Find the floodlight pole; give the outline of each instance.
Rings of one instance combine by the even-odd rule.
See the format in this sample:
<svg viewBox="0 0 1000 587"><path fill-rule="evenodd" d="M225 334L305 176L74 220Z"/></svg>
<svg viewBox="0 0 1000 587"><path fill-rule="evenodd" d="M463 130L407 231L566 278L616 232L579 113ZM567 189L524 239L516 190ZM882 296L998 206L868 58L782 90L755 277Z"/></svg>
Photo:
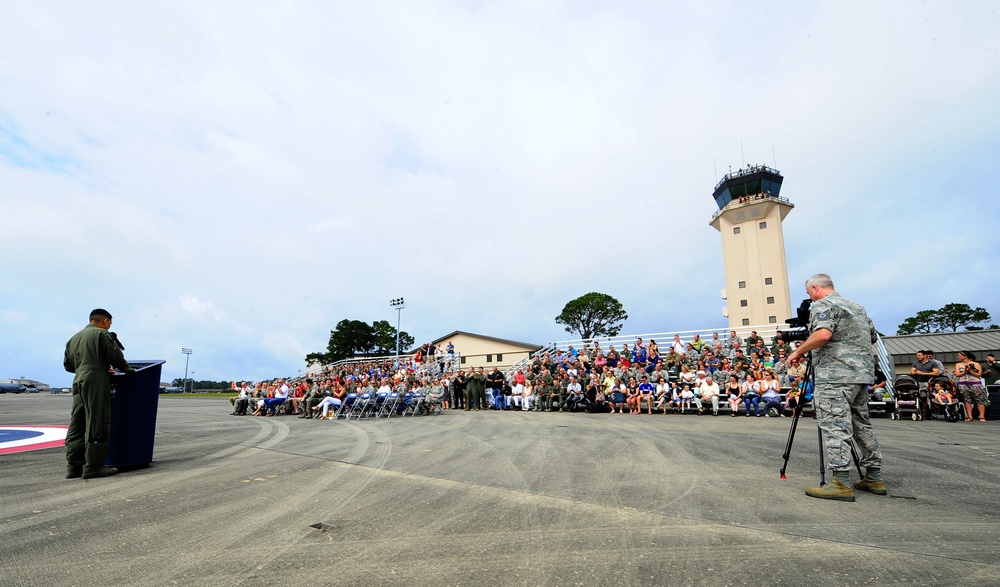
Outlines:
<svg viewBox="0 0 1000 587"><path fill-rule="evenodd" d="M405 302L403 298L397 298L390 301L390 306L397 310L397 323L396 346L396 365L398 366L399 362L400 348L400 334L401 310L405 308Z"/></svg>
<svg viewBox="0 0 1000 587"><path fill-rule="evenodd" d="M193 351L189 348L182 348L181 352L186 355L185 364L185 374L184 379L182 385L182 390L186 389L187 385L188 371L188 364L189 358Z"/></svg>

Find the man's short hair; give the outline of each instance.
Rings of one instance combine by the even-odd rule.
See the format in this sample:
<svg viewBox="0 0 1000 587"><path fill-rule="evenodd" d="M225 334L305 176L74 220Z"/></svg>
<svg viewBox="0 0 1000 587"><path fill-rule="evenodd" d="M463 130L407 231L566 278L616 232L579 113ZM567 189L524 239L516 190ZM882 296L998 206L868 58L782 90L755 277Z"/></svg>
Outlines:
<svg viewBox="0 0 1000 587"><path fill-rule="evenodd" d="M817 273L806 280L805 285L807 288L815 285L823 289L834 289L834 285L832 279L829 275L822 273Z"/></svg>
<svg viewBox="0 0 1000 587"><path fill-rule="evenodd" d="M112 319L112 315L106 310L99 308L92 310L88 319L92 322L99 322L105 319Z"/></svg>

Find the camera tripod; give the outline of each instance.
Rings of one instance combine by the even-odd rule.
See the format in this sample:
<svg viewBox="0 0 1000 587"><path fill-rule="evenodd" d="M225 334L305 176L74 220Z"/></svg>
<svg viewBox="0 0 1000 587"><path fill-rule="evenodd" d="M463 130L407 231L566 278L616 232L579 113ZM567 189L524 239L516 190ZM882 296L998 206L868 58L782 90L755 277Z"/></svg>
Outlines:
<svg viewBox="0 0 1000 587"><path fill-rule="evenodd" d="M787 467L798 422L802 414L804 404L808 395L811 400L815 389L815 372L810 352L807 356L808 361L805 375L798 386L801 392L797 399L795 407L793 411L791 424L783 455L783 464L780 470L780 479L787 479L785 472ZM822 429L817 427L819 447L819 462L820 486L826 485L825 452ZM851 444L851 453L860 478L864 477L860 464L858 453L853 438Z"/></svg>

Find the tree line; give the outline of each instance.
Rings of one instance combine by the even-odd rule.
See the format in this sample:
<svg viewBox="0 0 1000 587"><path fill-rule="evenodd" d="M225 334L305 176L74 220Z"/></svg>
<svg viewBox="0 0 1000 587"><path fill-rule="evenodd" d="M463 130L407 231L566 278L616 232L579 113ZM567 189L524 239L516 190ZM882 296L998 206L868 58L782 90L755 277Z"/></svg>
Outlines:
<svg viewBox="0 0 1000 587"><path fill-rule="evenodd" d="M344 319L339 322L331 332L326 351L316 352L306 355L306 363L317 362L327 364L353 357L390 356L396 354L396 329L387 320L374 321L370 324L357 320ZM595 292L590 292L567 303L554 321L564 326L567 332L578 334L584 340L618 335L628 315L621 303L611 295ZM1000 328L997 324L982 325L990 322L992 318L986 309L979 307L973 308L965 303L950 303L937 310L921 310L914 316L906 319L897 329L897 335L943 332L954 332L963 327L968 331ZM414 337L402 330L399 334L399 347L401 354L415 345ZM196 382L196 386L206 385L205 389L213 389L216 382Z"/></svg>
<svg viewBox="0 0 1000 587"><path fill-rule="evenodd" d="M915 316L907 318L897 329L897 334L902 335L923 333L956 332L960 327L964 327L966 331L974 331L988 329L999 329L1000 325L992 324L986 327L979 325L992 321L991 317L985 308L979 307L973 308L967 304L961 303L950 303L937 310L920 310Z"/></svg>
<svg viewBox="0 0 1000 587"><path fill-rule="evenodd" d="M397 329L385 320L374 321L370 324L357 320L344 319L337 323L335 329L331 331L326 351L310 353L305 356L307 364L315 362L327 364L353 357L366 357L395 355ZM399 331L399 345L400 353L404 353L415 344L414 338L404 331Z"/></svg>

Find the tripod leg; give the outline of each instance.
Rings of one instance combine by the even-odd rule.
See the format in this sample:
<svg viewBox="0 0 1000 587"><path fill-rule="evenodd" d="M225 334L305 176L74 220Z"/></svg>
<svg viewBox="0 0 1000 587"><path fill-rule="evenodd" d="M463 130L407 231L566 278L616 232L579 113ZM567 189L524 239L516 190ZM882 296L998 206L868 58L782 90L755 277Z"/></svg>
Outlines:
<svg viewBox="0 0 1000 587"><path fill-rule="evenodd" d="M851 451L852 457L859 475L859 479L864 479L865 475L861 468L859 455L855 443L852 438L851 445Z"/></svg>
<svg viewBox="0 0 1000 587"><path fill-rule="evenodd" d="M785 474L795 433L802 409L802 401L797 402L792 414L789 434L786 443L785 450L783 454L783 465L780 471L780 478L783 479L787 478Z"/></svg>
<svg viewBox="0 0 1000 587"><path fill-rule="evenodd" d="M822 429L817 428L818 432L819 444L819 454L820 476L820 486L822 487L826 484L825 477L825 451L824 447Z"/></svg>

